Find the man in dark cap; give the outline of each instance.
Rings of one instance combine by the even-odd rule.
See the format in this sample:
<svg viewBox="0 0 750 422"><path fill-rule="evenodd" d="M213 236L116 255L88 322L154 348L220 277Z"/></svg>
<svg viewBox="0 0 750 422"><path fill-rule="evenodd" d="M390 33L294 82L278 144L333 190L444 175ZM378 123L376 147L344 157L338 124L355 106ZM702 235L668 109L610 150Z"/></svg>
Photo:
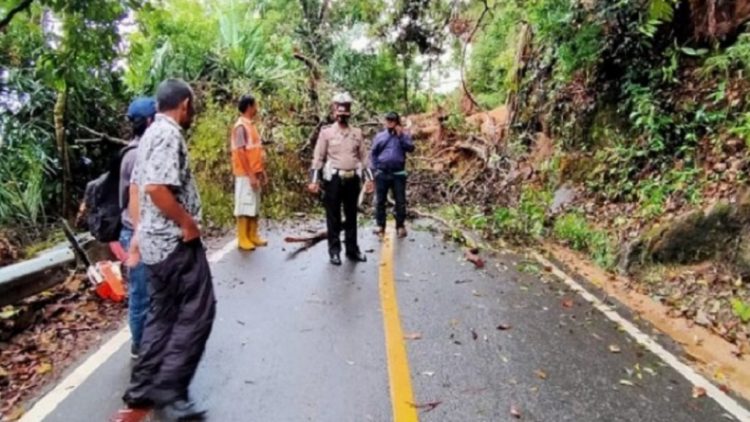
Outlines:
<svg viewBox="0 0 750 422"><path fill-rule="evenodd" d="M371 158L371 167L375 175L376 195L376 222L378 227L375 232L381 236L385 233L386 219L386 203L389 190L393 191L396 205L395 211L397 235L402 238L408 235L405 227L406 211L406 189L407 173L405 169L406 161L406 154L412 152L415 148L410 134L405 131L401 125L400 117L396 112L391 112L386 115L384 129L376 135L372 145Z"/></svg>
<svg viewBox="0 0 750 422"><path fill-rule="evenodd" d="M211 274L200 232L201 206L196 185L189 166L187 148L183 133L192 124L194 95L189 85L183 81L171 79L160 83L157 93L157 114L154 122L144 134L140 142L134 174L134 181L137 186L138 214L136 237L141 259L147 267L149 278L150 307L147 315L139 357L134 366L130 384L122 398L131 407L147 407L155 404L166 420L200 420L206 414L189 399L188 388L204 351L215 316L215 302Z"/></svg>

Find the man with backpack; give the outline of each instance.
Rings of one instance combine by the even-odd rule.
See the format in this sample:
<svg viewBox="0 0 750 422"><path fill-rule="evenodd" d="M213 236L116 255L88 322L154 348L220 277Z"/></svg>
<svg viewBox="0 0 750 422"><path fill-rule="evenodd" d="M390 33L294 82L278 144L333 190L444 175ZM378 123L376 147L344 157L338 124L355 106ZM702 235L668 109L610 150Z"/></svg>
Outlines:
<svg viewBox="0 0 750 422"><path fill-rule="evenodd" d="M122 226L119 241L125 251L129 250L137 219L137 196L134 195L132 203L130 192L133 184L132 175L137 156L137 147L141 137L154 120L156 113L156 101L152 98L141 97L134 100L130 105L127 112L127 117L131 124L133 139L121 155L119 186L119 200ZM138 357L145 319L149 304L146 266L135 257L128 260L129 266L127 270L128 286L128 296L129 325L132 337L131 356L134 359ZM133 214L129 209L129 205L133 205ZM133 187L137 193L137 186Z"/></svg>

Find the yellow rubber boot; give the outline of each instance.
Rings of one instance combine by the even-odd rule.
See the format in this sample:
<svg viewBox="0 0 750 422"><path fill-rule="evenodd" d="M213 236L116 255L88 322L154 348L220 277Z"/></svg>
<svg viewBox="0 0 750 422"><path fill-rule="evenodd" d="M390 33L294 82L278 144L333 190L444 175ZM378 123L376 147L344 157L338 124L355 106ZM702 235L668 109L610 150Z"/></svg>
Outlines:
<svg viewBox="0 0 750 422"><path fill-rule="evenodd" d="M260 247L267 246L268 242L259 235L259 221L258 217L249 217L249 236L250 241L254 243L256 246Z"/></svg>
<svg viewBox="0 0 750 422"><path fill-rule="evenodd" d="M237 229L238 245L239 249L251 251L255 249L255 245L252 241L248 235L250 223L250 217L241 216L237 218Z"/></svg>

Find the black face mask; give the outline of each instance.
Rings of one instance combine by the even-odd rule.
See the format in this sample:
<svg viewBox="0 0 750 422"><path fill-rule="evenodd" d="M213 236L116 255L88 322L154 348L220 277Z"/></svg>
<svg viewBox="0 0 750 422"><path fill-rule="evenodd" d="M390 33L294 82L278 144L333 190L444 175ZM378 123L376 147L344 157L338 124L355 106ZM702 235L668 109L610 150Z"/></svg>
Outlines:
<svg viewBox="0 0 750 422"><path fill-rule="evenodd" d="M396 132L395 128L389 128L387 129L389 134L391 135L395 135L396 133Z"/></svg>
<svg viewBox="0 0 750 422"><path fill-rule="evenodd" d="M340 123L344 124L348 124L349 118L349 116L342 115L338 115L340 116L337 116L337 121Z"/></svg>

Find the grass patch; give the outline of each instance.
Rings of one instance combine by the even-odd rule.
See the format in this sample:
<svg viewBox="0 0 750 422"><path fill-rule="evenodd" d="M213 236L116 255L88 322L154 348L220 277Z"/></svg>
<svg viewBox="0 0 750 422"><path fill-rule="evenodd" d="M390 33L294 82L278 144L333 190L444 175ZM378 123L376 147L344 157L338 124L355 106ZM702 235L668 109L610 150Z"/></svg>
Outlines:
<svg viewBox="0 0 750 422"><path fill-rule="evenodd" d="M556 220L553 230L553 234L555 238L566 243L573 249L589 254L596 264L605 269L610 269L614 267L615 261L615 256L613 244L610 240L606 232L591 227L584 217L577 213L569 213L562 216Z"/></svg>

